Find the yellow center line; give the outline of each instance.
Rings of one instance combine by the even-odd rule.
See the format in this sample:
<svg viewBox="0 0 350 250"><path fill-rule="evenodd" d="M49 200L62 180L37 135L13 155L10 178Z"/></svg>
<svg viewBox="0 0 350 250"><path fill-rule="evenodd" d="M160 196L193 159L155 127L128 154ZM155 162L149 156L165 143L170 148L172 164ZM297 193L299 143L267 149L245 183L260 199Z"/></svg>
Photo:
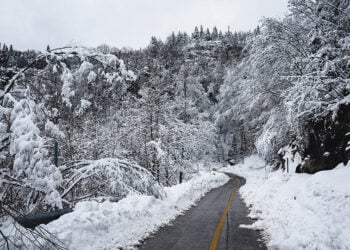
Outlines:
<svg viewBox="0 0 350 250"><path fill-rule="evenodd" d="M210 245L209 250L216 250L219 240L221 232L225 222L225 220L229 211L235 193L237 188L235 186L231 192L229 199L227 203L224 211L221 217L218 225L215 232ZM239 184L238 186L240 186L240 182L239 179L237 179Z"/></svg>

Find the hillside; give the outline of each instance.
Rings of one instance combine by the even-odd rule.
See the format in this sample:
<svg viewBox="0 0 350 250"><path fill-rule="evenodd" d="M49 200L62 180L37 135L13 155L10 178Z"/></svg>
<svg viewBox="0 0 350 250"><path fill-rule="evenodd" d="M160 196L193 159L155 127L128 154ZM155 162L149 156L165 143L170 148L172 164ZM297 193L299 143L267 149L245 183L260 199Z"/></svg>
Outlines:
<svg viewBox="0 0 350 250"><path fill-rule="evenodd" d="M329 1L289 0L289 14L282 19L264 18L256 29L245 32L221 31L215 27L211 30L199 26L190 34L183 32L171 33L164 41L153 36L146 48L135 50L104 45L94 48L71 46L52 48L48 45L46 51L19 51L11 45L0 44L0 223L9 223L19 216L73 207L108 199L129 199L130 195L151 196L161 200L177 185L194 182L203 175L203 182L219 181L222 186L224 178L198 173L232 165L241 168L244 157L258 154L257 163L262 161L268 174L272 185L287 189L304 183L320 181L325 187L340 170L349 167L350 151L350 1L336 0ZM265 213L266 205L263 200L277 190L258 178L242 192L247 202L260 204ZM274 238L269 215L264 215L264 221L260 229L264 229ZM186 209L212 188L220 186L215 184L188 201ZM338 245L333 242L325 245L345 250L349 245ZM333 196L326 202L325 209L335 202ZM169 218L181 213L184 209L175 209ZM291 178L293 184L286 184L280 178ZM0 246L4 246L8 237L3 235ZM283 243L277 242L277 248L283 248ZM254 188L259 195L249 194ZM302 213L294 214L299 221ZM306 187L300 192L310 192ZM315 177L304 177L316 173ZM162 220L157 227L166 223ZM258 191L260 184L265 187ZM142 235L149 233L146 228ZM282 196L291 194L280 192ZM334 171L318 173L327 170Z"/></svg>

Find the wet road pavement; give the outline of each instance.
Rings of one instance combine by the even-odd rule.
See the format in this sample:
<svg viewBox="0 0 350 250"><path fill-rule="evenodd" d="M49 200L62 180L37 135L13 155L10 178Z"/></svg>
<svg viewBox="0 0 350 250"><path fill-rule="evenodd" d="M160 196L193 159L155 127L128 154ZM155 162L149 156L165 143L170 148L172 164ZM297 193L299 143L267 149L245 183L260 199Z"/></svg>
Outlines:
<svg viewBox="0 0 350 250"><path fill-rule="evenodd" d="M256 249L267 249L261 240L261 236L258 231L239 227L240 224L250 225L254 222L247 216L248 210L240 196L238 190L246 181L242 178L231 174L227 174L232 178L229 182L222 186L209 192L198 202L197 206L193 207L184 214L178 217L169 225L163 227L158 231L153 234L151 238L145 240L143 244L139 247L140 249L157 250L187 250L208 249L212 250L217 249L251 250Z"/></svg>

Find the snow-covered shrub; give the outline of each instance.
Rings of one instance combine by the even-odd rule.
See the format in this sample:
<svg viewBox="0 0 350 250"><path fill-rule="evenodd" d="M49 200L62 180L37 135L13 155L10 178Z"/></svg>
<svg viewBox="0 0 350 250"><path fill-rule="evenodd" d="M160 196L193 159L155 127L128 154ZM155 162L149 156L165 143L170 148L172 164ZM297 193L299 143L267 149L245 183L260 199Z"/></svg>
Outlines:
<svg viewBox="0 0 350 250"><path fill-rule="evenodd" d="M162 186L158 183L150 172L134 163L124 160L112 158L107 158L94 161L82 161L71 166L61 167L65 177L64 180L64 190L61 197L73 202L89 197L106 196L124 197L129 194L141 194L152 195L158 198L164 198L164 191Z"/></svg>

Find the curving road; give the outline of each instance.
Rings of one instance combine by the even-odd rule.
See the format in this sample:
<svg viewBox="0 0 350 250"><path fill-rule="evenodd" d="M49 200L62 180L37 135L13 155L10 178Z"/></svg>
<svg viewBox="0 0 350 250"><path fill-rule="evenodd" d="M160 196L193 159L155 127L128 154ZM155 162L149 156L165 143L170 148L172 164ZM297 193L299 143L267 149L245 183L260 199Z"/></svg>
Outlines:
<svg viewBox="0 0 350 250"><path fill-rule="evenodd" d="M139 248L153 250L185 250L208 249L212 250L219 249L233 249L237 250L262 249L267 249L261 239L261 235L256 231L239 227L240 224L252 224L252 220L247 217L248 211L238 192L239 187L245 184L245 179L231 174L227 174L231 177L231 180L223 186L213 190L206 194L206 196L200 200L197 206L193 207L183 215L176 218L173 223L162 228L151 237L144 242Z"/></svg>

